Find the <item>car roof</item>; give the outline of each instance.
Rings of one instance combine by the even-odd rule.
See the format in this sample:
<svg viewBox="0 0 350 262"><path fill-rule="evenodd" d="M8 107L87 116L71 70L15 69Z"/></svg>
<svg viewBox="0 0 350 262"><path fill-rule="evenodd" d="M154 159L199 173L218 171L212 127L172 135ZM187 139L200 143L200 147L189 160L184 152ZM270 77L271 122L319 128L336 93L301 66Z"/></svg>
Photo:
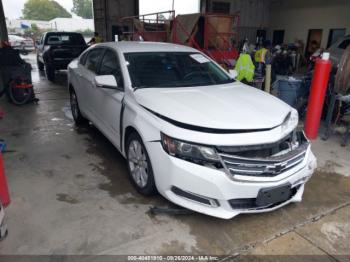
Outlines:
<svg viewBox="0 0 350 262"><path fill-rule="evenodd" d="M118 42L109 42L98 44L95 46L103 46L110 47L115 49L119 49L120 51L124 53L139 52L197 52L199 51L195 49L187 46L169 43L160 42L128 41L122 41Z"/></svg>

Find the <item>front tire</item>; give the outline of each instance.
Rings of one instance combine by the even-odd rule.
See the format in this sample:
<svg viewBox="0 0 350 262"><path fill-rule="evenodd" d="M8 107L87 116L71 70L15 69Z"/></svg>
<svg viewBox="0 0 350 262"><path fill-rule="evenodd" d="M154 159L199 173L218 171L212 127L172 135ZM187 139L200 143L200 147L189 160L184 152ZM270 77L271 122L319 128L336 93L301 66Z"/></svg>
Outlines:
<svg viewBox="0 0 350 262"><path fill-rule="evenodd" d="M157 191L154 179L152 166L147 152L145 147L140 136L135 132L128 136L126 144L126 148L127 164L130 178L132 183L138 192L144 195L148 196L153 195L157 193Z"/></svg>
<svg viewBox="0 0 350 262"><path fill-rule="evenodd" d="M74 121L77 126L80 126L87 123L87 119L82 116L79 106L77 96L73 88L70 91L70 102L71 110Z"/></svg>

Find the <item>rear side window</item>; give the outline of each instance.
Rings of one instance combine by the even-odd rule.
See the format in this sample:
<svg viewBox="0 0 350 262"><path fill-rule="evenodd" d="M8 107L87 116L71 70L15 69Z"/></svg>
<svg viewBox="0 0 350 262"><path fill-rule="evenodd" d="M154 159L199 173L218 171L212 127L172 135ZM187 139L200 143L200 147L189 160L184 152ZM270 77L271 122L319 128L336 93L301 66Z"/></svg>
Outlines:
<svg viewBox="0 0 350 262"><path fill-rule="evenodd" d="M344 40L344 41L340 43L338 47L341 49L345 49L349 46L350 42L350 39L348 39Z"/></svg>
<svg viewBox="0 0 350 262"><path fill-rule="evenodd" d="M46 43L44 44L51 45L86 45L84 38L80 34L64 33L61 33L57 34L49 34L46 39Z"/></svg>
<svg viewBox="0 0 350 262"><path fill-rule="evenodd" d="M95 73L97 73L99 62L102 56L104 50L102 49L94 49L89 52L88 53L86 58L85 67L89 70Z"/></svg>

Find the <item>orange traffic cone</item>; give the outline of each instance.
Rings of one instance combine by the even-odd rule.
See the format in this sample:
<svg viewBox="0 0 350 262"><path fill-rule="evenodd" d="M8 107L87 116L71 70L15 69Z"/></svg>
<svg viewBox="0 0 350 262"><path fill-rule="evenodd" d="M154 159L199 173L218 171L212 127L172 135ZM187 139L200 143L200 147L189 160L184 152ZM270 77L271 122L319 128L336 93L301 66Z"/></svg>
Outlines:
<svg viewBox="0 0 350 262"><path fill-rule="evenodd" d="M2 153L0 153L0 200L3 206L7 207L10 203L10 199L8 187L4 169L3 159L2 157Z"/></svg>

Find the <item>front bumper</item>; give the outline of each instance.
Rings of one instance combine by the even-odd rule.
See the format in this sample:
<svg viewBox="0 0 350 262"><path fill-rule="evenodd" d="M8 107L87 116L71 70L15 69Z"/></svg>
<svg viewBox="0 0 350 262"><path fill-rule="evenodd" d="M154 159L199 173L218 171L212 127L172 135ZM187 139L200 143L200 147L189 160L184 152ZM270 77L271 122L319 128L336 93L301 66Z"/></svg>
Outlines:
<svg viewBox="0 0 350 262"><path fill-rule="evenodd" d="M150 141L147 145L147 149L151 158L156 183L158 191L166 198L172 202L179 205L192 210L212 216L221 218L228 219L243 213L256 213L272 211L292 202L301 202L305 184L313 173L316 166L316 159L309 146L304 160L298 165L279 175L272 181L235 181L223 170L215 169L199 165L170 156L164 151L160 143ZM283 202L263 207L247 206L237 207L233 205L231 200L242 199L256 199L260 190L271 187L281 186L290 183L293 193L289 199ZM207 199L207 201L200 201L200 199ZM190 198L188 194L195 196Z"/></svg>

